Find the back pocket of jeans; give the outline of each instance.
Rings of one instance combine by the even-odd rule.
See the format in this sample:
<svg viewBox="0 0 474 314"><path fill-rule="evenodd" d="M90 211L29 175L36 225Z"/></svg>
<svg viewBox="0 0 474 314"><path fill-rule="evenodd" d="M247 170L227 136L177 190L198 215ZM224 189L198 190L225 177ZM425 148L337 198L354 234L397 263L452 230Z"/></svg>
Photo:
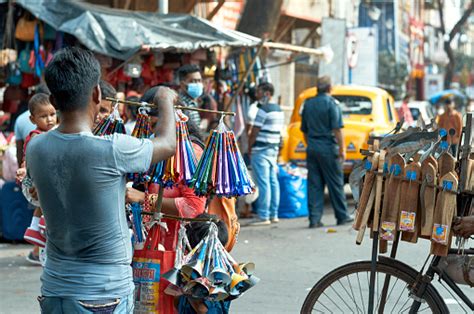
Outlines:
<svg viewBox="0 0 474 314"><path fill-rule="evenodd" d="M88 300L78 301L79 304L84 308L89 311L93 313L104 314L112 314L120 302L120 299L108 299L106 300Z"/></svg>

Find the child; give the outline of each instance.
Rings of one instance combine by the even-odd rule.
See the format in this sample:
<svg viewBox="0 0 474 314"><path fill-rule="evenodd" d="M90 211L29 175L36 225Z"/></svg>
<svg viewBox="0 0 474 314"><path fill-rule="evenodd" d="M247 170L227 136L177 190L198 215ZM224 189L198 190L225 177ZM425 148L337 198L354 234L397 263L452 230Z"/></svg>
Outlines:
<svg viewBox="0 0 474 314"><path fill-rule="evenodd" d="M27 146L31 139L35 136L44 132L46 132L52 129L56 126L57 122L56 110L50 102L48 94L38 93L31 98L28 104L28 108L30 112L30 118L32 123L36 125L36 129L34 130L26 137L24 145L24 156L26 156ZM40 232L40 219L42 215L42 210L38 206L34 212L30 227L28 227L24 235L24 239L35 246L34 250L28 255L27 260L35 264L39 264L39 246L44 247L46 243L46 239ZM23 161L21 167L17 172L17 180L21 182L24 178L26 174L26 166L25 161Z"/></svg>
<svg viewBox="0 0 474 314"><path fill-rule="evenodd" d="M210 301L199 299L192 299L185 296L180 296L176 301L179 314L198 314L205 313L212 314L229 313L230 301ZM209 222L192 222L186 226L186 233L191 247L198 245L200 241L206 237L209 231ZM221 220L216 223L218 230L218 239L224 247L228 241L228 232L226 224ZM195 218L214 219L218 217L207 213L203 213Z"/></svg>
<svg viewBox="0 0 474 314"><path fill-rule="evenodd" d="M100 103L99 112L96 118L94 128L99 122L113 113L114 109L112 102L108 100L105 99L108 97L115 98L117 93L114 87L109 83L101 79L99 84L102 96L101 102Z"/></svg>

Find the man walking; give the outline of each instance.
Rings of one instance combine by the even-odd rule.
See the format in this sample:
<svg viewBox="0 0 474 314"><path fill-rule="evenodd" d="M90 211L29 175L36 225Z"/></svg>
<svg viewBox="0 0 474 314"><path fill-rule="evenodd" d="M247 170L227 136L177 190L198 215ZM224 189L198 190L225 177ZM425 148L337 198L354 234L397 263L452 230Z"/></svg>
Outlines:
<svg viewBox="0 0 474 314"><path fill-rule="evenodd" d="M308 190L308 201L310 228L316 228L324 226L321 220L323 214L324 202L324 192L325 184L327 184L331 203L334 209L338 225L344 224L354 220L347 214L347 209L346 200L344 192L344 181L342 168L342 164L345 159L345 149L342 130L343 124L341 111L335 100L330 96L331 82L329 77L324 76L319 78L317 84L318 94L316 97L306 100L302 113L302 119L301 130L304 134L307 146Z"/></svg>
<svg viewBox="0 0 474 314"><path fill-rule="evenodd" d="M100 65L91 52L77 48L66 48L57 52L45 71L45 80L51 92L50 100L60 112L61 122L58 128L34 137L29 144L26 158L28 174L34 182L47 224L47 259L41 278L42 284L41 295L38 299L43 313L133 313L134 287L131 265L132 250L125 210L125 174L146 171L151 164L166 159L175 153L175 123L173 105L176 96L168 89L162 88L156 93L154 103L158 107L159 115L156 130L157 136L153 139L139 139L121 134L115 134L109 137L95 137L91 130L100 108L101 94L99 85L100 77Z"/></svg>
<svg viewBox="0 0 474 314"><path fill-rule="evenodd" d="M284 114L277 103L270 103L274 93L274 86L270 83L261 83L257 89L257 99L259 102L257 115L251 127L249 138L249 156L251 156L251 163L256 182L259 190L259 195L255 204L258 217L259 218L249 224L254 226L267 225L278 222L278 211L280 196L280 189L277 174L278 170L277 161L281 136L281 131L284 126Z"/></svg>
<svg viewBox="0 0 474 314"><path fill-rule="evenodd" d="M452 129L455 131L453 135L448 135L449 151L456 158L462 130L463 121L462 120L462 115L455 108L455 104L453 99L450 97L445 100L445 112L439 116L438 121L438 125L439 129L445 129L448 133Z"/></svg>

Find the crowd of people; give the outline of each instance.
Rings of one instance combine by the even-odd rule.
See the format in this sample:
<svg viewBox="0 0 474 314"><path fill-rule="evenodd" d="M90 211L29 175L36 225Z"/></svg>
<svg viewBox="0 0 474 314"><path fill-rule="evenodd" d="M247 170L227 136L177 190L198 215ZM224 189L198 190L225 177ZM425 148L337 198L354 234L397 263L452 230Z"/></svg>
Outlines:
<svg viewBox="0 0 474 314"><path fill-rule="evenodd" d="M44 83L40 84L28 100L28 108L17 116L14 128L16 140L17 182L32 181L33 187L27 186L26 195L34 211L30 226L26 230L24 238L35 246L26 259L39 265L41 248L48 244L39 300L42 310L47 313L59 308L65 313L109 307L119 311L129 312L133 305L133 283L130 265L132 254L130 236L125 211L125 203L145 203L155 207L159 186L151 184L146 191L139 185L126 185L125 174L146 171L150 165L166 159L174 154L176 145L174 105L215 110L228 110L230 103L227 82L217 80L212 91L205 93L200 67L188 63L177 70L179 84L174 92L168 84L118 93L112 85L101 78L100 67L91 52L78 48L65 48L56 54L45 70ZM301 130L304 134L307 145L309 229L323 227L324 191L326 184L338 225L351 223L354 219L348 212L344 188L342 165L346 154L343 135L344 124L340 107L331 95L331 80L327 77L320 77L317 83L318 95L305 102L302 112ZM258 196L250 201L254 218L248 226L268 226L279 222L278 215L280 192L278 177L278 157L281 144L281 131L285 126L283 111L273 99L276 90L270 82L258 84L254 92L253 101L246 116L247 125L241 140L245 159L254 176ZM199 217L230 207L235 210L236 200L198 196L183 183L164 191L162 213L189 218ZM131 134L137 119L137 108L133 106L116 106L108 97L125 99L136 102L153 103L156 107L149 112L156 137L140 139L120 134L104 137L93 136L92 131L95 126L110 115L117 114L124 120L126 133ZM206 133L220 123L217 114L186 111L190 138L197 159L203 154ZM462 116L455 110L453 100L449 97L445 103L445 112L437 118L440 128L453 129L450 143L452 152L457 152L462 125ZM193 300L180 299L176 305L200 313L214 305ZM472 216L457 221L454 231L462 235L472 234L474 223ZM219 239L225 247L235 237L225 224L220 223ZM207 228L196 225L188 229L189 237L197 244L205 235L202 230ZM400 118L409 123L413 123L406 96L399 111ZM167 221L169 242L176 238L179 227L178 221ZM229 304L218 311L227 312Z"/></svg>

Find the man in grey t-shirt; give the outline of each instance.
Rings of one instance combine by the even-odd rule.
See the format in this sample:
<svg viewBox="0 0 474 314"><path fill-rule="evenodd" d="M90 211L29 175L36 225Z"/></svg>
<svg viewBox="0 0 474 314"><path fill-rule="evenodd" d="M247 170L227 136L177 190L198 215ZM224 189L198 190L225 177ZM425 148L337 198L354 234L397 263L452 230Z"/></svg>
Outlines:
<svg viewBox="0 0 474 314"><path fill-rule="evenodd" d="M98 310L109 313L131 313L133 309L133 283L131 266L131 243L125 216L125 173L146 171L150 165L170 157L175 151L175 133L173 103L176 97L168 88L159 89L154 100L160 112L156 132L160 134L152 140L142 140L119 134L103 138L93 136L91 129L97 115L101 98L99 85L100 67L92 53L78 48L67 48L58 52L45 70L45 80L51 92L51 101L61 113L61 123L57 129L37 136L30 142L26 156L28 172L35 184L47 224L47 260L42 277L42 296L38 299L43 313L90 313Z"/></svg>

